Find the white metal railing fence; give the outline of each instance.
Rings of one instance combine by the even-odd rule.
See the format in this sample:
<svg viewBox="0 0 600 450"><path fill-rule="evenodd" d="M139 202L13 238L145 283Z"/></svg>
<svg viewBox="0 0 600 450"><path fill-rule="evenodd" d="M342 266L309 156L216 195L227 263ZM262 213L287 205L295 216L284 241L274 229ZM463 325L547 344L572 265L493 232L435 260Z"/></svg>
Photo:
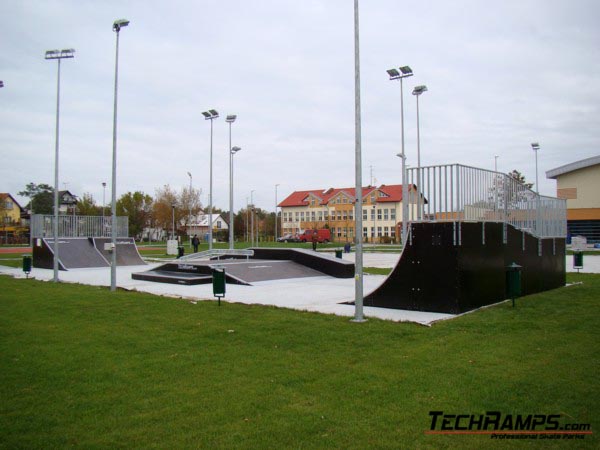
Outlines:
<svg viewBox="0 0 600 450"><path fill-rule="evenodd" d="M411 186L409 198L409 221L415 222L430 221L488 221L508 223L519 229L527 231L538 237L565 237L567 232L566 219L566 200L540 195L525 186L517 180L506 174L458 164L450 164L407 169L407 183Z"/></svg>
<svg viewBox="0 0 600 450"><path fill-rule="evenodd" d="M58 237L111 237L112 225L112 216L88 216L58 215ZM36 238L53 237L53 230L54 216L37 214L32 216L31 223L32 237ZM117 237L128 237L128 216L119 216L117 219Z"/></svg>

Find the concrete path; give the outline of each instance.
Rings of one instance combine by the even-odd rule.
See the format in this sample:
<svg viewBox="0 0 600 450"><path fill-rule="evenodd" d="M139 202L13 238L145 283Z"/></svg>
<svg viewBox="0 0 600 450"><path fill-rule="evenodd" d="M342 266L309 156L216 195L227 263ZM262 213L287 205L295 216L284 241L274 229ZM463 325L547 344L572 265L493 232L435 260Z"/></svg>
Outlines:
<svg viewBox="0 0 600 450"><path fill-rule="evenodd" d="M248 304L259 304L352 317L354 316L354 306L341 303L354 300L354 279L338 279L327 276L320 277L257 282L251 286L227 285L227 292L224 301ZM131 279L131 273L148 270L160 264L153 265L117 267L117 285L121 288L196 301L208 299L214 299L212 293L212 284L207 285L185 286L157 283ZM400 322L406 321L429 325L436 321L452 318L457 316L447 314L365 307L364 316ZM102 286L110 286L110 268L95 268L93 269L80 269L59 272L60 281ZM393 267L399 258L399 254L373 253L364 253L364 267ZM585 255L583 273L600 273L600 256ZM377 275L364 275L364 292L366 296L384 281L385 276ZM40 280L53 280L53 270L34 268L30 276ZM21 269L0 266L0 274L5 274L24 279ZM567 271L572 272L572 256L567 256ZM354 253L343 255L345 260L353 260Z"/></svg>

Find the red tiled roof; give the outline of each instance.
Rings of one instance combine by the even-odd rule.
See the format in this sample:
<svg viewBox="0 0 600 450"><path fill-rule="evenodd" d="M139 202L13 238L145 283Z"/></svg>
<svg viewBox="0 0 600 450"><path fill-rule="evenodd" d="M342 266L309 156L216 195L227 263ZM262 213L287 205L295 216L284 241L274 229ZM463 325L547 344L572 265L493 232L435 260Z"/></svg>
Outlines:
<svg viewBox="0 0 600 450"><path fill-rule="evenodd" d="M326 190L295 191L277 205L280 207L307 206L310 202L306 200L311 193L321 200L321 204L325 205L334 197L342 191L352 198L355 198L355 188L330 188ZM369 186L362 188L362 192L363 198L368 196L372 191L377 190L383 192L386 196L377 197L377 202L400 202L402 199L402 185L383 185L379 187Z"/></svg>

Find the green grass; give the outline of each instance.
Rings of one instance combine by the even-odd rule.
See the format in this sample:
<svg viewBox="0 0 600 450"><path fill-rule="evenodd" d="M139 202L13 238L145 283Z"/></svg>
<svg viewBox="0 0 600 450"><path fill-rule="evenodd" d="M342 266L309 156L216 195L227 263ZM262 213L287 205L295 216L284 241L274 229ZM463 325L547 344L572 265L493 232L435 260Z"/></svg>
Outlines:
<svg viewBox="0 0 600 450"><path fill-rule="evenodd" d="M133 448L475 448L505 448L507 444L479 436L432 436L423 434L430 426L429 410L439 410L451 414L479 414L493 410L509 414L563 414L565 423L590 423L597 428L600 406L598 391L600 324L600 275L569 275L569 280L584 283L519 299L515 308L506 303L428 327L372 319L362 324L351 323L347 318L266 307L201 302L197 304L139 293L70 284L55 284L0 276L0 448L126 447ZM598 438L589 436L569 448L598 448ZM535 448L559 448L563 442L529 442Z"/></svg>

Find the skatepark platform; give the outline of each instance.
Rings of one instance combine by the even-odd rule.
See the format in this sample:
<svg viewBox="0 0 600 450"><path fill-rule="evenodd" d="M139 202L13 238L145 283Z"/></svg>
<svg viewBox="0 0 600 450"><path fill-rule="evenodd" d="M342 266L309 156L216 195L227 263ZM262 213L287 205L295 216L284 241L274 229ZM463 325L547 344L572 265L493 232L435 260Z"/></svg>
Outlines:
<svg viewBox="0 0 600 450"><path fill-rule="evenodd" d="M111 238L83 237L76 238L58 238L59 269L64 270L84 268L94 268L109 267L112 256L108 251L104 249L104 244L111 242ZM54 257L54 238L38 238L34 240L33 251L33 267L52 269ZM118 238L116 242L117 256L117 266L145 265L136 247L134 238Z"/></svg>
<svg viewBox="0 0 600 450"><path fill-rule="evenodd" d="M565 255L565 238L539 238L505 223L474 222L428 222L411 224L409 240L396 265L383 284L365 297L363 305L389 308L457 314L508 299L506 284L507 265L515 263L521 266L521 284L522 295L527 295L564 286L566 282Z"/></svg>
<svg viewBox="0 0 600 450"><path fill-rule="evenodd" d="M234 256L226 260L226 255L216 259L194 260L193 255L189 255L185 260L175 263L167 263L149 271L132 273L132 279L187 285L203 284L212 283L212 274L214 269L224 269L227 282L233 284L250 285L257 282L301 278L318 277L327 275L339 278L352 278L354 274L354 263L303 249L253 248L253 258Z"/></svg>

